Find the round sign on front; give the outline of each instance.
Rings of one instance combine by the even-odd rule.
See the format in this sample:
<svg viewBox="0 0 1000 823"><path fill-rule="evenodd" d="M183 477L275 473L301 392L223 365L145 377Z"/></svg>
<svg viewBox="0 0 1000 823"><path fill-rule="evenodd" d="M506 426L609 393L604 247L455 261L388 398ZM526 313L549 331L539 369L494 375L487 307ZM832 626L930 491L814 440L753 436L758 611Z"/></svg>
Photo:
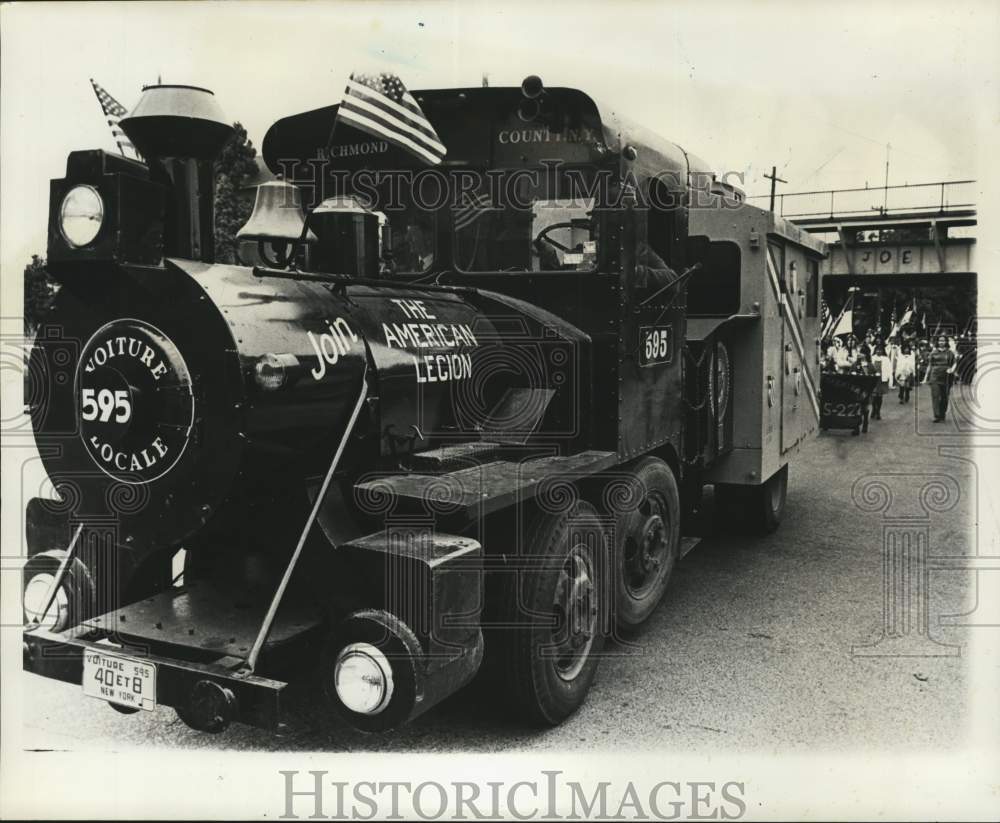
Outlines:
<svg viewBox="0 0 1000 823"><path fill-rule="evenodd" d="M83 349L76 373L75 391L81 438L92 459L105 472L121 482L136 484L150 482L163 476L177 463L187 446L194 420L194 401L191 376L179 350L162 331L143 321L125 318L105 325L94 334Z"/></svg>

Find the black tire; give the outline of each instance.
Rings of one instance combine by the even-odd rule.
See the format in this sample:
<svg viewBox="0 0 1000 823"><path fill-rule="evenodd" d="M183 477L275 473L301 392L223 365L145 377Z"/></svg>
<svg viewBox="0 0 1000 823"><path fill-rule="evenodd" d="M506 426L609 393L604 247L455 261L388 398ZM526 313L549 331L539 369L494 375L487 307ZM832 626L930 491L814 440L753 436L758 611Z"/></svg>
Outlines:
<svg viewBox="0 0 1000 823"><path fill-rule="evenodd" d="M496 663L490 668L501 684L504 698L517 717L537 725L557 725L583 704L594 678L610 620L610 597L607 587L610 553L606 534L592 505L578 500L565 513L539 513L529 526L522 568L499 575L501 625L491 632L492 649L487 651ZM568 570L573 568L576 585L571 584ZM566 617L570 611L579 618L574 622Z"/></svg>
<svg viewBox="0 0 1000 823"><path fill-rule="evenodd" d="M671 468L659 458L646 457L623 469L629 473L628 486L619 502L615 493L606 494L604 502L614 519L615 530L614 579L614 614L617 627L627 633L635 632L649 619L662 599L679 556L681 508L678 486Z"/></svg>
<svg viewBox="0 0 1000 823"><path fill-rule="evenodd" d="M762 535L774 532L778 527L783 517L787 494L788 468L787 463L763 483L757 486L743 486L728 484L716 484L715 491L716 507L724 520L736 531Z"/></svg>

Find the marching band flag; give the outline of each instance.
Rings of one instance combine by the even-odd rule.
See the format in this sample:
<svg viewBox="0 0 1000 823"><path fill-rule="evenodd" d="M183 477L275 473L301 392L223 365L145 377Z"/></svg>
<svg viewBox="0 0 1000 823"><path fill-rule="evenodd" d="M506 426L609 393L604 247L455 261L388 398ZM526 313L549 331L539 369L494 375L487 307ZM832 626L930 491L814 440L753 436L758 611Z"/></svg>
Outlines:
<svg viewBox="0 0 1000 823"><path fill-rule="evenodd" d="M418 104L397 75L385 72L377 74L351 73L335 122L345 121L357 129L390 142L431 165L438 165L446 154L447 150Z"/></svg>
<svg viewBox="0 0 1000 823"><path fill-rule="evenodd" d="M90 82L104 114L120 152L125 157L130 157L126 150L131 153L131 159L142 160L140 155L119 126L119 121L128 114L128 110L114 98L101 86L91 78Z"/></svg>
<svg viewBox="0 0 1000 823"><path fill-rule="evenodd" d="M891 324L890 337L898 336L902 327L908 323L912 313L909 309L903 314L902 318L897 319L897 311L894 304L891 319Z"/></svg>
<svg viewBox="0 0 1000 823"><path fill-rule="evenodd" d="M853 309L850 307L843 311L832 333L833 336L838 336L842 334L849 334L853 333Z"/></svg>
<svg viewBox="0 0 1000 823"><path fill-rule="evenodd" d="M831 314L828 320L823 326L821 334L821 339L834 336L838 336L842 334L849 334L853 332L853 303L856 289L851 289L845 302L839 314L835 316Z"/></svg>

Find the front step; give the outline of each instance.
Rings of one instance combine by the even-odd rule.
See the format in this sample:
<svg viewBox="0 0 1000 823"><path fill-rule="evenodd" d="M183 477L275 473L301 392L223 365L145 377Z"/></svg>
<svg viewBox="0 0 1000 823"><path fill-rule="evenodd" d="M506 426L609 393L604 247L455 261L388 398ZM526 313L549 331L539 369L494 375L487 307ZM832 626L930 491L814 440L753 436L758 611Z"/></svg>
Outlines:
<svg viewBox="0 0 1000 823"><path fill-rule="evenodd" d="M392 500L437 509L445 513L462 513L468 516L481 517L510 506L519 500L534 497L547 482L561 476L571 481L596 474L617 464L615 452L588 451L565 457L544 457L521 462L495 461L443 474L433 475L415 473L385 476L359 483L356 488L379 507L391 508Z"/></svg>
<svg viewBox="0 0 1000 823"><path fill-rule="evenodd" d="M441 447L412 455L409 459L409 465L412 470L418 472L436 472L449 471L462 468L466 468L475 463L481 463L496 455L502 447L500 443L485 441L475 441L460 444Z"/></svg>

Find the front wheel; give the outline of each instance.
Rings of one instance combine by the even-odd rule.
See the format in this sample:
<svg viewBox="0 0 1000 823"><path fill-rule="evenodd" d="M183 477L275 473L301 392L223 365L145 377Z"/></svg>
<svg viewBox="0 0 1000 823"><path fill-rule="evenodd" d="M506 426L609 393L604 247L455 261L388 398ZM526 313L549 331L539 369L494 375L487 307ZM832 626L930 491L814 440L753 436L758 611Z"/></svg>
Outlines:
<svg viewBox="0 0 1000 823"><path fill-rule="evenodd" d="M787 464L758 486L743 486L728 484L716 484L715 491L716 505L727 521L740 531L759 534L769 534L777 529L783 517L786 501L788 477L788 468Z"/></svg>
<svg viewBox="0 0 1000 823"><path fill-rule="evenodd" d="M503 575L501 623L493 633L492 640L504 693L518 715L536 724L556 725L575 711L584 701L594 678L609 622L610 597L607 589L609 553L604 531L592 505L579 500L563 513L538 513L529 529L524 552L519 556L525 561Z"/></svg>

